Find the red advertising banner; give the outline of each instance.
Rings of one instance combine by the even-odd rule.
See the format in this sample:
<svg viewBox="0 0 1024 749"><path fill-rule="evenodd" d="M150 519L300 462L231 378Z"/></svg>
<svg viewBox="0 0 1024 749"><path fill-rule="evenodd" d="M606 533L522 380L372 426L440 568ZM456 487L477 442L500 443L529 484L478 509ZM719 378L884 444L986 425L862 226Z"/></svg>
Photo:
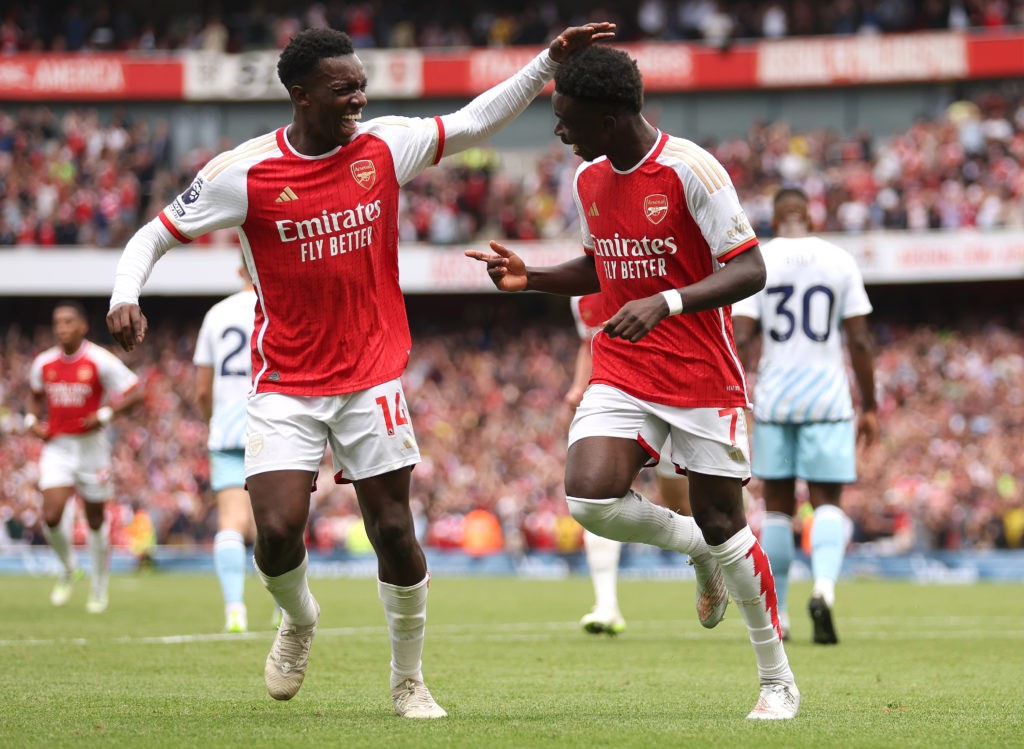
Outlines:
<svg viewBox="0 0 1024 749"><path fill-rule="evenodd" d="M657 42L619 45L637 60L649 93L861 85L1024 76L1024 31L991 31L978 33L936 32L871 36L805 38L737 43L722 51L699 43ZM277 50L269 50L232 55L187 52L175 57L145 58L128 55L30 54L0 57L0 101L109 100L231 101L284 99L286 95L276 78ZM443 97L468 98L511 76L539 52L537 48L492 48L446 52L433 50L361 50L374 96L392 99Z"/></svg>
<svg viewBox="0 0 1024 749"><path fill-rule="evenodd" d="M0 57L0 99L26 101L81 100L182 100L182 64L174 58L142 59L117 55L32 54Z"/></svg>

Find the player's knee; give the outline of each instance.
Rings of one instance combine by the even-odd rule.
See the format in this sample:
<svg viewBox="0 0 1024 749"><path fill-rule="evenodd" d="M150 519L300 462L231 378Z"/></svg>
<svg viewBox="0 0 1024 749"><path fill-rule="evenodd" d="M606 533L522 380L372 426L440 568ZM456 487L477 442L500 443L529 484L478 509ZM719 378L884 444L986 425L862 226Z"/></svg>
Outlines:
<svg viewBox="0 0 1024 749"><path fill-rule="evenodd" d="M262 518L258 530L259 536L264 543L270 547L283 548L294 544L297 540L301 541L305 530L305 518L294 518L285 513L268 514Z"/></svg>
<svg viewBox="0 0 1024 749"><path fill-rule="evenodd" d="M416 544L414 530L412 525L407 518L387 515L377 517L374 521L366 523L367 534L374 548L385 554L392 555L398 554L403 556L411 553Z"/></svg>
<svg viewBox="0 0 1024 749"><path fill-rule="evenodd" d="M584 528L598 535L605 535L609 525L618 513L621 499L617 498L607 499L589 499L567 496L567 503L572 517Z"/></svg>

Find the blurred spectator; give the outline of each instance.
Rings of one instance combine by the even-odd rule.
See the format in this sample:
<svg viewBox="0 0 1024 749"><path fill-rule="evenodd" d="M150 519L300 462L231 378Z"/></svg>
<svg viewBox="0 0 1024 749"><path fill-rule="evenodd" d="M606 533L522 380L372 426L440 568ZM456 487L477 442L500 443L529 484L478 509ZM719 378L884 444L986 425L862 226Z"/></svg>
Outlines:
<svg viewBox="0 0 1024 749"><path fill-rule="evenodd" d="M965 318L958 330L878 322L875 329L882 443L859 466L861 480L844 494L844 508L854 524L854 541L883 551L1020 547L1024 510L1024 457L1018 436L1024 431L1024 354L1020 345L1024 316L1011 323ZM579 527L567 515L562 484L566 433L571 415L561 402L572 368L574 334L567 319L564 327L525 327L510 338L500 331L468 326L460 331L416 334L405 382L424 460L413 473L413 509L419 534L430 547L460 549L467 543L467 516L478 508L492 514L486 537L502 536L506 550L570 553L580 549ZM192 405L191 344L196 332L189 328L173 334L162 325L151 342L126 358L146 383L145 403L116 426L114 468L118 502L116 544L127 546L140 530L135 509L144 509L159 544L210 544L216 529L206 455L206 426ZM30 336L12 325L4 332L0 350L0 516L10 543L40 543L37 479L38 440L21 436L20 405L27 397L23 374L33 354L49 342L46 330ZM353 489L334 484L328 459L321 471L310 514L310 543L322 551L365 552L365 535Z"/></svg>
<svg viewBox="0 0 1024 749"><path fill-rule="evenodd" d="M548 40L567 24L606 19L619 22L619 41L714 38L716 46L731 38L773 38L814 35L909 32L927 29L976 30L1000 29L1024 23L1024 0L960 0L914 3L907 0L838 0L832 3L815 3L808 0L757 0L745 3L719 3L714 0L643 0L639 3L613 2L591 8L580 2L546 0L511 6L507 3L452 0L440 7L403 2L325 3L319 0L297 6L280 0L265 0L254 5L242 0L220 0L211 8L195 0L179 0L172 16L138 0L119 3L70 3L59 16L49 17L42 2L10 7L0 20L0 54L34 51L93 52L99 50L169 51L190 48L242 51L280 47L301 28L329 26L347 31L359 47L423 47L535 45Z"/></svg>
<svg viewBox="0 0 1024 749"><path fill-rule="evenodd" d="M798 132L785 122L753 122L745 138L702 142L727 168L756 231L765 235L770 217L770 197L780 186L800 186L810 195L814 232L857 232L894 229L1023 228L1024 217L1024 97L992 91L971 100L961 100L891 136L880 137L861 130L847 135L826 128ZM166 121L134 120L125 110L118 110L103 124L94 108L69 109L59 120L50 108L39 105L0 115L0 244L120 246L133 231L174 199L176 186L187 182L219 145L182 154L172 154L170 128ZM454 246L481 239L575 238L577 221L569 187L579 159L555 140L548 149L503 155L491 148L475 149L446 160L405 187L400 222L402 240ZM215 240L236 242L231 231Z"/></svg>

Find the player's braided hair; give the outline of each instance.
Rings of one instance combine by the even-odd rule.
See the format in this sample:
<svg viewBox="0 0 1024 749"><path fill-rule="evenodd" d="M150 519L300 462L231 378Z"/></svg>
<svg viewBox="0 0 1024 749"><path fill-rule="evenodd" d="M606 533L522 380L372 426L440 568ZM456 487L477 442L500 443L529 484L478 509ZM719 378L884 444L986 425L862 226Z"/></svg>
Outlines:
<svg viewBox="0 0 1024 749"><path fill-rule="evenodd" d="M555 74L555 90L563 95L637 113L641 111L643 104L643 82L636 61L623 51L611 47L597 45L586 48L571 56L561 64Z"/></svg>
<svg viewBox="0 0 1024 749"><path fill-rule="evenodd" d="M321 59L345 56L355 54L351 38L346 33L332 29L320 28L311 28L300 32L293 37L282 51L277 64L278 77L287 89L302 82L314 70Z"/></svg>

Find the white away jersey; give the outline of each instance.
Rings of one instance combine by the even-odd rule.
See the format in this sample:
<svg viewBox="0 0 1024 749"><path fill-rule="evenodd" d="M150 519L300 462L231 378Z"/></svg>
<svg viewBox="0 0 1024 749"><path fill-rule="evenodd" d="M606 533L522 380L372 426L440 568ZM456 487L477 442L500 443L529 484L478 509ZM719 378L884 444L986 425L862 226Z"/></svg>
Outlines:
<svg viewBox="0 0 1024 749"><path fill-rule="evenodd" d="M754 396L754 415L757 420L775 423L798 423L845 420L854 417L842 337L842 321L847 318L867 315L872 311L859 268L851 255L839 247L816 237L799 238L775 238L766 243L762 250L767 272L766 286L762 291L733 305L733 314L759 320L762 327L762 350Z"/></svg>
<svg viewBox="0 0 1024 749"><path fill-rule="evenodd" d="M252 386L252 363L250 351L250 341L254 326L256 295L254 291L245 290L236 293L215 304L206 314L198 335L193 362L198 366L207 366L213 369L212 415L210 422L208 445L210 450L236 450L245 448L247 398Z"/></svg>

